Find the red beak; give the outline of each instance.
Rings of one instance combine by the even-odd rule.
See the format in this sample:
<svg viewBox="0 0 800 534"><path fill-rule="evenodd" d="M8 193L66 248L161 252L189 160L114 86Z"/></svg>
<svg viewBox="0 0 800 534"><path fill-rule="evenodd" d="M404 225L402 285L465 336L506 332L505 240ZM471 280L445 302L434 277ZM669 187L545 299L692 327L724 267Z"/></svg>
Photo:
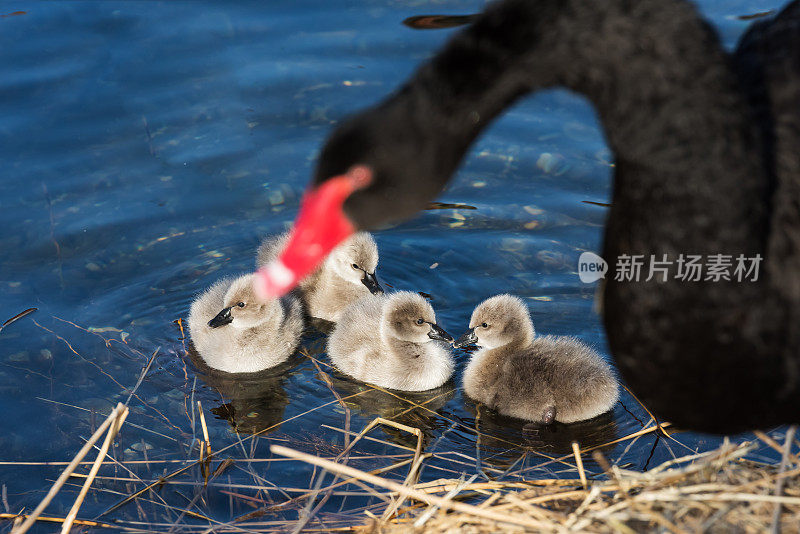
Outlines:
<svg viewBox="0 0 800 534"><path fill-rule="evenodd" d="M257 270L254 279L254 291L261 300L266 300L284 295L296 286L304 277L313 272L326 256L340 243L355 232L355 226L343 213L343 203L353 192L367 186L372 180L372 172L368 167L358 166L350 169L346 174L334 177L304 195L298 216L286 247L277 260Z"/></svg>

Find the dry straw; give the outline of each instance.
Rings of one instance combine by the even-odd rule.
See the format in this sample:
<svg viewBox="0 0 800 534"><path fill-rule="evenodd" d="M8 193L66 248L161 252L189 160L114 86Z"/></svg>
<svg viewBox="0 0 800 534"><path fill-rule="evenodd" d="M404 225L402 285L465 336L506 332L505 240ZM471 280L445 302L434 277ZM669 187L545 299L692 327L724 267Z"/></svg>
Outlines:
<svg viewBox="0 0 800 534"><path fill-rule="evenodd" d="M339 453L326 458L279 445L271 446L272 458L249 458L273 462L301 461L341 478L323 486L321 471L310 489L273 486L254 472L252 486L218 482L218 475L235 464L233 457L216 458L224 448L210 455L207 430L203 434L206 455L126 496L100 517L128 503L152 503L144 495L156 485L170 484L195 486L197 495L185 509L163 505L180 514L172 523L116 519L112 522L75 518L88 489L98 480L146 481L136 478L95 476L128 411L120 404L69 464L38 508L28 515L0 514L0 519L17 519L14 533L24 533L36 520L62 523L64 533L74 526L146 532L315 532L320 530L346 532L381 532L482 533L527 531L546 532L785 532L800 532L800 469L792 427L778 441L764 434L763 444L782 453L780 465L764 464L747 458L761 443L725 444L715 450L676 458L643 472L627 470L610 461L596 448L582 449L576 442L570 455L544 461L561 467L561 478L526 478L523 468L511 473L484 466L481 480L470 464L456 454L450 466L457 477L418 482L427 460L436 457L439 464L448 455L425 453L421 429L379 417L357 433ZM256 520L261 516L249 514L226 523L190 509L209 490L267 505L272 511L302 511L299 519ZM67 518L39 516L78 465L105 432L106 438L85 480ZM361 440L385 443L366 434L380 424L416 436L416 447L394 444L402 453L381 455L354 453ZM352 494L355 489L377 498L373 505L349 510L340 510L335 521L320 511L328 496ZM220 460L212 474L193 481L175 479L193 466ZM240 492L246 490L278 492L286 496L285 502L267 502ZM389 473L407 465L409 472L400 478L386 478ZM346 464L353 458L370 466L369 472ZM585 469L586 454L603 472ZM184 516L204 521L205 526L181 521ZM640 431L621 439L634 440ZM318 514L324 516L319 524L313 522Z"/></svg>
<svg viewBox="0 0 800 534"><path fill-rule="evenodd" d="M119 402L112 412L77 454L55 482L48 493L32 513L26 516L25 520L12 530L12 534L23 534L35 523L37 519L61 488L81 461L100 438L107 429L108 431L103 446L94 463L83 487L68 516L64 521L62 532L68 532L73 522L87 491L104 459L109 447L128 413L128 408Z"/></svg>
<svg viewBox="0 0 800 534"><path fill-rule="evenodd" d="M404 509L390 504L382 516L371 512L361 530L378 532L487 533L511 531L572 532L754 532L800 532L800 468L791 452L794 432L791 427L781 448L784 461L777 467L744 458L757 447L755 443L733 445L727 442L717 450L673 459L645 472L629 471L610 464L598 451L593 456L608 476L587 481L579 446L573 445L577 478L563 480L483 481L447 479L415 484L382 478L339 463L277 445L271 447L272 453L303 461L340 475L388 490L384 495L393 499L399 497L411 502Z"/></svg>

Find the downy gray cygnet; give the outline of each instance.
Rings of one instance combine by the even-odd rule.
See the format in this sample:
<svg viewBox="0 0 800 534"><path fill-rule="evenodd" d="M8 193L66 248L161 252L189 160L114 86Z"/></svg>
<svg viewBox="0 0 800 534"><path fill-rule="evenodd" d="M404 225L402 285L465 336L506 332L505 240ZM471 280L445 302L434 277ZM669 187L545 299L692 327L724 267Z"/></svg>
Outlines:
<svg viewBox="0 0 800 534"><path fill-rule="evenodd" d="M433 308L422 296L411 292L397 292L387 295L370 295L361 299L344 310L328 341L328 353L331 360L339 370L359 380L386 388L409 391L422 391L437 387L445 383L453 373L454 363L448 344L454 339L437 325Z"/></svg>
<svg viewBox="0 0 800 534"><path fill-rule="evenodd" d="M469 324L469 330L455 342L456 348L473 343L482 347L472 355L464 372L463 381L464 390L467 395L504 415L546 424L556 421L567 423L590 419L611 409L618 400L618 382L610 366L593 350L575 338L562 336L548 336L536 337L527 307L522 300L512 295L504 294L489 298L475 308Z"/></svg>
<svg viewBox="0 0 800 534"><path fill-rule="evenodd" d="M195 299L191 306L188 322L190 336L198 353L209 367L230 373L249 373L264 370L287 360L297 348L304 325L301 302L292 295L262 303L257 300L252 290L252 275L248 274L237 278L220 280Z"/></svg>
<svg viewBox="0 0 800 534"><path fill-rule="evenodd" d="M309 315L336 323L345 307L368 294L382 294L383 290L377 280L376 273L379 257L377 245L369 232L358 232L335 248L318 269L303 280L299 285L299 292ZM266 238L258 248L256 263L257 269L275 260L288 242L289 232Z"/></svg>

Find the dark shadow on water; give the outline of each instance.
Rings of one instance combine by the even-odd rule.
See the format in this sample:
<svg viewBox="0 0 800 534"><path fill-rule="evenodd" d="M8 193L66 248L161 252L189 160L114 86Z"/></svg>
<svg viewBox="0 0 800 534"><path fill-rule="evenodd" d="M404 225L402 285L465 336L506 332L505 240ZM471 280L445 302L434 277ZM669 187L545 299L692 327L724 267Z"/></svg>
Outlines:
<svg viewBox="0 0 800 534"><path fill-rule="evenodd" d="M550 456L560 456L573 453L572 443L577 442L582 450L601 446L618 439L618 431L613 412L607 412L589 420L568 424L556 422L550 425L544 425L502 415L484 406L465 399L466 409L475 416L475 427L481 434L478 446L494 458L510 457L516 458L521 450L530 450Z"/></svg>
<svg viewBox="0 0 800 534"><path fill-rule="evenodd" d="M564 454L572 452L572 443L577 442L582 449L598 447L611 442L618 438L617 426L613 416L613 412L609 411L589 420L566 424L556 422L550 425L527 424L523 426L522 433L527 446L541 452L557 454Z"/></svg>
<svg viewBox="0 0 800 534"><path fill-rule="evenodd" d="M197 370L196 375L209 387L218 392L221 398L227 401L210 410L218 419L226 420L234 431L241 434L269 433L279 429L284 417L285 410L290 400L285 388L286 382L293 370L304 359L302 355L297 353L284 363L261 372L236 374L221 372L208 367L202 360L193 346L189 345L186 350Z"/></svg>
<svg viewBox="0 0 800 534"><path fill-rule="evenodd" d="M335 323L320 318L310 317L305 317L306 325L306 333L315 333L329 335L332 333L335 326Z"/></svg>
<svg viewBox="0 0 800 534"><path fill-rule="evenodd" d="M331 371L332 386L342 398L355 395L346 401L349 408L367 417L379 417L420 429L423 435L423 451L433 438L436 429L442 426L441 421L436 414L455 396L456 386L452 380L437 388L420 392L414 392L391 390L384 391L374 388L368 384L357 381L336 371ZM413 434L381 424L380 428L390 442L414 448L418 440Z"/></svg>

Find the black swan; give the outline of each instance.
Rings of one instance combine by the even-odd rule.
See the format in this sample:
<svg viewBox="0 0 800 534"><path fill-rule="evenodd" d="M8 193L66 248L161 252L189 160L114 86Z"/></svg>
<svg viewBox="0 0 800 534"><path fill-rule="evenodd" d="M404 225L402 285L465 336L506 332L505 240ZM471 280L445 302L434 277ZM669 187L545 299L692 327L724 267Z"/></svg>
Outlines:
<svg viewBox="0 0 800 534"><path fill-rule="evenodd" d="M676 258L680 254L763 257L758 281L623 281L607 280L603 295L604 321L611 351L627 384L654 413L688 429L725 433L800 421L800 0L793 1L776 16L753 25L730 56L723 49L716 34L689 3L678 0L506 0L492 4L386 100L337 126L321 153L313 183L306 196L290 242L281 259L260 271L256 283L261 296L286 291L348 234L413 215L435 197L452 176L474 139L494 118L523 95L542 88L562 86L586 96L596 108L616 163L612 204L607 221L603 256L611 261L625 254Z"/></svg>

